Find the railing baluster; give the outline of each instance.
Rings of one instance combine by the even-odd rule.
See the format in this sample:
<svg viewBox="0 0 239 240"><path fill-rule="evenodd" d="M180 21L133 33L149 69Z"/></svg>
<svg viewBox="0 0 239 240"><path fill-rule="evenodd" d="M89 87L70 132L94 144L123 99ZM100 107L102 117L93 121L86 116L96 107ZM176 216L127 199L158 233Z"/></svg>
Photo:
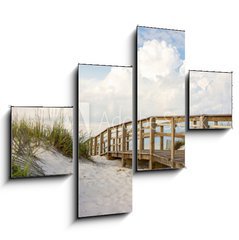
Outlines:
<svg viewBox="0 0 239 240"><path fill-rule="evenodd" d="M171 119L171 160L173 163L175 156L175 120L173 116Z"/></svg>
<svg viewBox="0 0 239 240"><path fill-rule="evenodd" d="M122 167L126 166L125 165L125 158L126 144L126 129L125 124L122 124L122 144L121 142L122 146L121 148L122 154Z"/></svg>
<svg viewBox="0 0 239 240"><path fill-rule="evenodd" d="M164 136L160 136L160 150L164 150ZM164 126L160 126L160 133L164 133Z"/></svg>
<svg viewBox="0 0 239 240"><path fill-rule="evenodd" d="M111 144L111 130L109 127L107 130L107 158L110 159Z"/></svg>
<svg viewBox="0 0 239 240"><path fill-rule="evenodd" d="M149 148L150 153L149 168L151 171L153 167L153 160L154 156L153 156L155 149L155 118L153 117L151 117L149 121L150 125L150 150Z"/></svg>

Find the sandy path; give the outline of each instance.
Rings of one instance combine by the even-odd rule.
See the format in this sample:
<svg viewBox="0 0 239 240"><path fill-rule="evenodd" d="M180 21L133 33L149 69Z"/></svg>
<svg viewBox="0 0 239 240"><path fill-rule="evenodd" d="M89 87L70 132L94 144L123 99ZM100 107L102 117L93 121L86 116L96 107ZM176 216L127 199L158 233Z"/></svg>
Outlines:
<svg viewBox="0 0 239 240"><path fill-rule="evenodd" d="M92 161L81 159L79 163L79 216L81 217L122 213L130 212L132 209L132 170L127 168L122 168L119 160L114 160L110 161L103 157L95 156L97 157L92 157Z"/></svg>

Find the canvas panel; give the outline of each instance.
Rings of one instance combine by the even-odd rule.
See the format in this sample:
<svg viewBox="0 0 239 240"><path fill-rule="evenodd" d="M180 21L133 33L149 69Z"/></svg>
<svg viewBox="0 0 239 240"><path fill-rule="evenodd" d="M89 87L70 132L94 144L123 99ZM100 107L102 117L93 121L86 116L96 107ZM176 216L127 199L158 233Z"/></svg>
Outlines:
<svg viewBox="0 0 239 240"><path fill-rule="evenodd" d="M205 71L201 71L193 70L189 72L189 129L228 129L232 127L232 72L225 72Z"/></svg>
<svg viewBox="0 0 239 240"><path fill-rule="evenodd" d="M184 71L185 53L185 32L183 31L139 26L137 28L137 100L138 104L137 109L137 137L137 148L138 152L137 161L137 170L141 171L150 170L173 169L183 168L185 164L185 75Z"/></svg>
<svg viewBox="0 0 239 240"><path fill-rule="evenodd" d="M131 212L132 206L132 67L111 66L79 64L79 131L78 144L79 148L78 165L78 218L115 214Z"/></svg>
<svg viewBox="0 0 239 240"><path fill-rule="evenodd" d="M11 109L11 158L10 177L13 178L40 177L72 174L73 141L72 127L73 113L73 107L25 107L13 106Z"/></svg>

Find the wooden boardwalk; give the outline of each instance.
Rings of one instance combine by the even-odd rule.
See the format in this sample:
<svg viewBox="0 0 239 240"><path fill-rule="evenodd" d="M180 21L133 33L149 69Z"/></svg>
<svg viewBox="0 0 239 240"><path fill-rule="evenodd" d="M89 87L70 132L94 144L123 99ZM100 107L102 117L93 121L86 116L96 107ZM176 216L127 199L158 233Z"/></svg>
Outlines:
<svg viewBox="0 0 239 240"><path fill-rule="evenodd" d="M137 126L137 170L144 170L161 169L170 168L183 168L185 165L185 152L184 148L185 138L185 116L155 116L139 120L138 119ZM96 136L92 137L88 140L89 152L90 156L98 155L105 156L110 160L115 159L121 159L122 166L125 166L128 160L132 161L133 157L132 147L133 149L132 138L132 122L126 122L108 128ZM189 118L190 124L190 128L228 128L232 126L219 125L220 122L232 122L232 115L196 115ZM181 140L181 148L177 145Z"/></svg>
<svg viewBox="0 0 239 240"><path fill-rule="evenodd" d="M162 117L156 116L158 117L153 117L142 119L138 121L138 151L137 155L138 163L138 170L141 170L141 169L140 165L146 162L147 167L144 167L142 170L162 169L163 168L180 168L184 167L184 150L176 150L175 147L176 139L182 139L184 142L185 132L176 132L175 128L181 126L185 129L185 116L174 116ZM132 122L127 122L108 128L96 136L92 137L88 140L89 152L90 156L98 155L102 156L106 156L108 160L115 159L121 159L122 166L126 165L127 161L133 159L133 154L132 150L133 146L132 141ZM160 139L158 148L156 145L156 138ZM170 146L166 147L165 138L167 139ZM147 139L149 140L149 144L146 144Z"/></svg>
<svg viewBox="0 0 239 240"><path fill-rule="evenodd" d="M189 128L192 129L224 129L231 128L232 126L232 115L228 114L218 114L216 115L194 115L190 116L190 123ZM225 124L222 124L223 123Z"/></svg>

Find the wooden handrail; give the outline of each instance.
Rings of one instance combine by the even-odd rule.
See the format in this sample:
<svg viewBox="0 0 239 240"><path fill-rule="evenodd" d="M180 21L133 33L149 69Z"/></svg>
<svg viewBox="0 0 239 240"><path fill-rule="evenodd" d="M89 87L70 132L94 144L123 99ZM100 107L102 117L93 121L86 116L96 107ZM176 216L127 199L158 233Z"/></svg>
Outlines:
<svg viewBox="0 0 239 240"><path fill-rule="evenodd" d="M161 159L163 163L167 163L166 159L168 159L168 165L172 167L174 166L175 159L178 153L180 155L182 151L175 151L175 145L178 139L182 139L183 142L185 138L185 128L180 132L175 130L180 126L185 127L185 116L152 116L137 121L138 158L139 160L143 156L148 155L149 169L153 169L153 164L157 156ZM106 156L108 159L121 158L122 166L125 166L125 162L128 158L132 158L132 147L130 147L130 141L132 144L132 121L130 121L109 127L94 137L90 137L87 141L89 148L89 153L91 156L96 155ZM218 122L223 121L232 121L232 115L194 115L189 117L190 122L197 124L204 128L208 128L209 126L208 122L212 121L219 128ZM170 151L169 157L156 155L158 151ZM164 142L165 138L170 138L170 146L165 146ZM145 149L145 139L149 138L149 147ZM155 138L160 138L158 149Z"/></svg>
<svg viewBox="0 0 239 240"><path fill-rule="evenodd" d="M89 144L89 153L91 156L96 155L102 155L107 156L108 159L111 159L112 153L116 154L120 153L120 157L122 161L122 167L124 165L129 152L132 158L132 143L130 147L130 143L132 142L132 122L125 122L108 128L103 131L97 135L88 139L87 141ZM149 168L152 169L153 165L154 156L156 145L155 140L156 136L160 138L160 150L164 150L164 137L172 137L172 132L164 132L167 125L171 128L171 122L173 121L174 126L180 123L184 123L186 117L180 116L155 116L153 117L146 118L138 120L139 128L139 133L138 137L139 143L139 153L141 153L145 150L145 146L144 139L150 138L149 151ZM174 133L172 138L180 138L184 140L185 136L184 132L178 133ZM171 141L171 146L170 150L174 152L174 146L175 141ZM170 156L174 156L173 152Z"/></svg>
<svg viewBox="0 0 239 240"><path fill-rule="evenodd" d="M190 128L206 129L211 128L229 128L232 126L230 125L227 126L223 125L219 125L218 122L232 122L232 115L228 114L217 114L213 115L191 115L190 118ZM209 122L212 122L210 126Z"/></svg>

